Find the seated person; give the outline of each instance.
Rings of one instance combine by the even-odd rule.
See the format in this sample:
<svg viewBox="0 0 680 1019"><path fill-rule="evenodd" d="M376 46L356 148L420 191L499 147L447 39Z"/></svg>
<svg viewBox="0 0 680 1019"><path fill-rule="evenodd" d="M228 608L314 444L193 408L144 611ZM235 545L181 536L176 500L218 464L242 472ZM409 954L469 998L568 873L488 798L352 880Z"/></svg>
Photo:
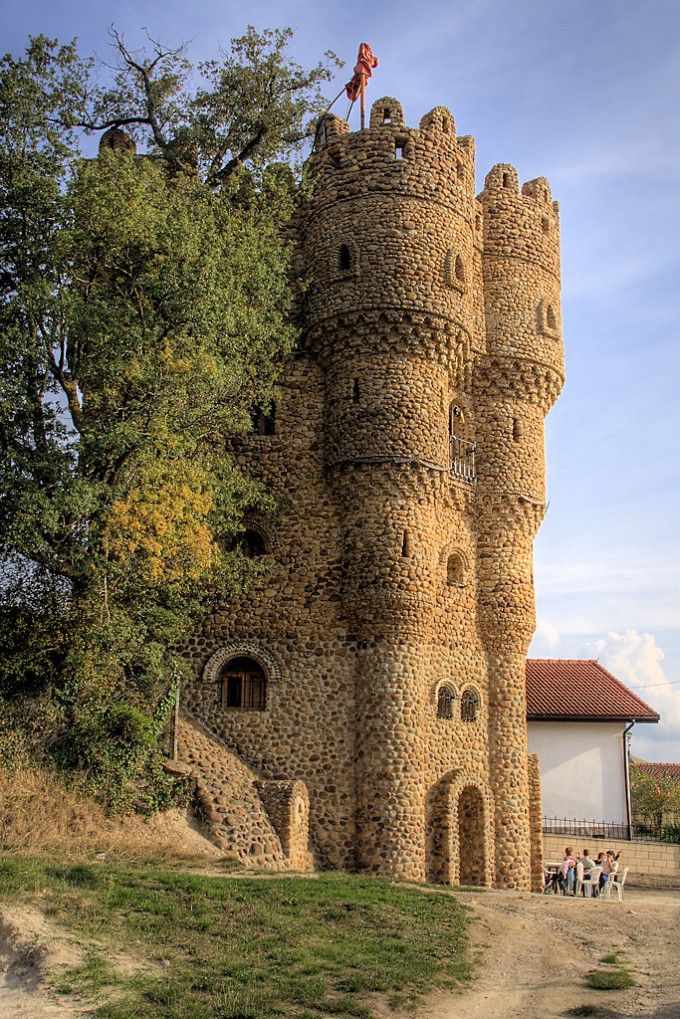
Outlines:
<svg viewBox="0 0 680 1019"><path fill-rule="evenodd" d="M576 875L576 860L571 847L567 847L560 867L560 872L568 894L573 894Z"/></svg>
<svg viewBox="0 0 680 1019"><path fill-rule="evenodd" d="M609 875L609 865L607 853L603 852L600 852L597 857L596 864L602 867L599 884L599 890L603 889L607 883Z"/></svg>

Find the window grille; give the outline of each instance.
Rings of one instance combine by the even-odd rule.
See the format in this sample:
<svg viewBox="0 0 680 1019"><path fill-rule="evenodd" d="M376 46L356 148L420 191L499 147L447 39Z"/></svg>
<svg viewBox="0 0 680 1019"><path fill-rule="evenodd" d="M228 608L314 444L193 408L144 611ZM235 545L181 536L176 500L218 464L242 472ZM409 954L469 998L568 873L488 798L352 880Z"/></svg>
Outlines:
<svg viewBox="0 0 680 1019"><path fill-rule="evenodd" d="M476 691L467 688L464 692L461 698L461 719L465 722L476 722L480 705L480 701Z"/></svg>
<svg viewBox="0 0 680 1019"><path fill-rule="evenodd" d="M453 715L454 694L451 688L447 686L441 686L438 692L437 705L437 717L444 719L451 719Z"/></svg>
<svg viewBox="0 0 680 1019"><path fill-rule="evenodd" d="M244 658L236 658L227 663L221 677L221 707L228 709L257 710L264 710L266 706L266 676L261 666L254 659Z"/></svg>

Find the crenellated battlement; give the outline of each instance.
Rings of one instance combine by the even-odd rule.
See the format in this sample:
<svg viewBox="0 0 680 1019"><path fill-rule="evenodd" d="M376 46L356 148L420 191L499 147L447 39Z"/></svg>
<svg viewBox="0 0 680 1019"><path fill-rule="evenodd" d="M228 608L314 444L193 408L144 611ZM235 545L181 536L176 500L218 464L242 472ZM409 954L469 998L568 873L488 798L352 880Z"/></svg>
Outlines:
<svg viewBox="0 0 680 1019"><path fill-rule="evenodd" d="M368 129L351 132L346 121L327 114L320 123L310 167L316 183L311 212L318 206L352 197L376 189L413 193L428 200L451 204L470 217L474 195L474 142L469 136L457 139L454 118L445 107L436 107L421 119L419 129L406 126L401 102L392 97L383 97L372 104Z"/></svg>

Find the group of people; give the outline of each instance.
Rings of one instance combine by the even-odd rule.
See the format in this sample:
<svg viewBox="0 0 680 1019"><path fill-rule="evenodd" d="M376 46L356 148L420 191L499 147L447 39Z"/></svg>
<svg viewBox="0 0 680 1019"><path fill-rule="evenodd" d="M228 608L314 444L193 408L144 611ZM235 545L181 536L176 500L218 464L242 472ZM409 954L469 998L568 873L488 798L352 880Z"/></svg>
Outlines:
<svg viewBox="0 0 680 1019"><path fill-rule="evenodd" d="M583 882L591 881L593 868L602 867L597 886L592 888L592 893L595 897L600 893L610 879L615 880L619 869L620 853L610 850L600 852L595 860L592 859L588 849L583 849L580 854L574 854L572 847L567 847L564 852L564 856L557 873L545 872L545 891L560 891L568 895L575 895L577 867L579 863L583 865Z"/></svg>

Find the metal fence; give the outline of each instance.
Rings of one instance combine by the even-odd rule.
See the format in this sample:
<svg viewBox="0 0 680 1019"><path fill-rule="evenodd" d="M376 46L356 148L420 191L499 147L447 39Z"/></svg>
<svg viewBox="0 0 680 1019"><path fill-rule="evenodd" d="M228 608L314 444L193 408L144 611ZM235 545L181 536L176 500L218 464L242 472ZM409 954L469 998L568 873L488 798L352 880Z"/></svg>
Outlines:
<svg viewBox="0 0 680 1019"><path fill-rule="evenodd" d="M650 823L650 818L645 816L633 817L631 825L616 822L567 818L542 817L542 833L552 835L577 836L582 839L624 840L629 841L663 843L680 843L680 817L669 817L665 815L661 823Z"/></svg>

